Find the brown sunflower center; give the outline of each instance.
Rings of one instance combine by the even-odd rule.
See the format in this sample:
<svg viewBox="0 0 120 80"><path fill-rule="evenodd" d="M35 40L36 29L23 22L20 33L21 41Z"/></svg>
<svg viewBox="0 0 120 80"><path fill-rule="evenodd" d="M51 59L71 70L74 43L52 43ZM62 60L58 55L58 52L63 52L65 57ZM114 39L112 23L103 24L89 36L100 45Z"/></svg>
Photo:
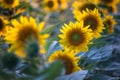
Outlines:
<svg viewBox="0 0 120 80"><path fill-rule="evenodd" d="M26 28L22 28L22 29L18 31L18 37L17 41L19 41L23 43L25 43L27 39L29 39L33 38L38 40L38 35L36 31L37 30L32 29L34 28L28 27L24 27Z"/></svg>
<svg viewBox="0 0 120 80"><path fill-rule="evenodd" d="M106 10L109 10L107 11L111 13L116 12L116 10L114 6L107 6L110 7Z"/></svg>
<svg viewBox="0 0 120 80"><path fill-rule="evenodd" d="M13 4L14 2L14 0L4 0L5 3L9 4Z"/></svg>
<svg viewBox="0 0 120 80"><path fill-rule="evenodd" d="M105 4L111 3L115 0L101 0L101 2L103 2Z"/></svg>
<svg viewBox="0 0 120 80"><path fill-rule="evenodd" d="M74 68L73 64L70 59L64 58L62 59L60 60L62 60L65 67L65 74L69 74L73 72L73 68Z"/></svg>
<svg viewBox="0 0 120 80"><path fill-rule="evenodd" d="M0 30L2 30L4 26L3 27L4 24L2 19L0 19Z"/></svg>
<svg viewBox="0 0 120 80"><path fill-rule="evenodd" d="M75 32L71 32L69 35L69 38L68 38L71 44L77 46L82 43L83 39L83 36L79 33L81 32L76 31Z"/></svg>
<svg viewBox="0 0 120 80"><path fill-rule="evenodd" d="M112 21L110 20L106 20L106 24L110 26L112 25Z"/></svg>
<svg viewBox="0 0 120 80"><path fill-rule="evenodd" d="M58 3L61 4L61 0L57 0Z"/></svg>
<svg viewBox="0 0 120 80"><path fill-rule="evenodd" d="M78 9L81 11L86 10L86 8L91 9L89 10L93 10L97 7L93 4L91 3L87 3L85 4L81 7Z"/></svg>
<svg viewBox="0 0 120 80"><path fill-rule="evenodd" d="M86 26L90 25L90 27L89 28L93 30L95 30L96 29L98 25L98 21L95 17L91 16L88 16L84 18L84 26Z"/></svg>
<svg viewBox="0 0 120 80"><path fill-rule="evenodd" d="M50 8L52 8L54 5L53 1L48 1L46 5Z"/></svg>

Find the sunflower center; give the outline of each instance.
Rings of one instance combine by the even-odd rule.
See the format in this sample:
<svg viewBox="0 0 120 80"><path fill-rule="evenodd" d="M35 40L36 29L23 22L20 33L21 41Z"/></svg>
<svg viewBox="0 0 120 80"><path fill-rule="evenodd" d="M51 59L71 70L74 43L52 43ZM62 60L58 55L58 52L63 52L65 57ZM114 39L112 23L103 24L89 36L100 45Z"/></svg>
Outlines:
<svg viewBox="0 0 120 80"><path fill-rule="evenodd" d="M53 1L48 1L47 4L48 7L51 8L55 5L54 4Z"/></svg>
<svg viewBox="0 0 120 80"><path fill-rule="evenodd" d="M13 4L14 0L4 0L5 3L9 4Z"/></svg>
<svg viewBox="0 0 120 80"><path fill-rule="evenodd" d="M24 27L26 28L22 28L22 29L18 31L18 39L17 40L22 42L23 43L27 42L25 41L32 38L33 38L38 40L38 36L37 31L30 27Z"/></svg>
<svg viewBox="0 0 120 80"><path fill-rule="evenodd" d="M4 29L3 28L3 24L4 26L3 22L2 18L1 20L0 18L0 30Z"/></svg>
<svg viewBox="0 0 120 80"><path fill-rule="evenodd" d="M80 33L81 32L72 32L74 33L70 33L69 38L69 40L71 44L76 46L80 44L83 40L83 38Z"/></svg>
<svg viewBox="0 0 120 80"><path fill-rule="evenodd" d="M114 1L112 0L102 0L100 1L106 4L111 3Z"/></svg>
<svg viewBox="0 0 120 80"><path fill-rule="evenodd" d="M111 26L112 25L112 21L111 20L107 20L106 23L106 24Z"/></svg>
<svg viewBox="0 0 120 80"><path fill-rule="evenodd" d="M90 27L89 28L93 30L97 29L96 28L97 25L98 27L98 22L96 18L92 16L88 16L84 18L84 26L86 26L90 25Z"/></svg>
<svg viewBox="0 0 120 80"><path fill-rule="evenodd" d="M111 6L109 6L108 10L107 8L108 12L110 12L111 13L115 11L115 8Z"/></svg>
<svg viewBox="0 0 120 80"><path fill-rule="evenodd" d="M74 69L73 63L71 62L72 61L66 58L61 60L63 61L63 63L65 67L65 74L69 74L73 72L73 67Z"/></svg>
<svg viewBox="0 0 120 80"><path fill-rule="evenodd" d="M86 8L87 8L91 10L95 10L93 9L97 7L93 4L91 3L87 3L85 4L81 7L78 9L81 11L86 10Z"/></svg>
<svg viewBox="0 0 120 80"><path fill-rule="evenodd" d="M61 4L61 0L57 0L58 3Z"/></svg>

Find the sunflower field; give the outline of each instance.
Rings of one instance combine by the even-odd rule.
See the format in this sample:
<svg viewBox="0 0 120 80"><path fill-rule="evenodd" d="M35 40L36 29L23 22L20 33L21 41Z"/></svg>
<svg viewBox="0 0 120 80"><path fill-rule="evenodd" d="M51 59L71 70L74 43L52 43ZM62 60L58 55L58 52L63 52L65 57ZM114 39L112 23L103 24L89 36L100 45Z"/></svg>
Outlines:
<svg viewBox="0 0 120 80"><path fill-rule="evenodd" d="M0 0L0 80L120 80L120 0Z"/></svg>

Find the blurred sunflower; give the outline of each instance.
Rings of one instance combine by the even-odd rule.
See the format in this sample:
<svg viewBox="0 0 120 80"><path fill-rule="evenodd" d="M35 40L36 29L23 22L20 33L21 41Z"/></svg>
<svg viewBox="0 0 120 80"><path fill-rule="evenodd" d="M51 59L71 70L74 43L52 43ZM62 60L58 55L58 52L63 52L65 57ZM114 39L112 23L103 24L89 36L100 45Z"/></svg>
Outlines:
<svg viewBox="0 0 120 80"><path fill-rule="evenodd" d="M25 17L20 17L20 22L19 22L16 20L12 20L11 22L13 26L13 28L12 26L6 35L5 39L8 44L12 44L11 45L8 51L16 50L15 51L16 55L20 57L25 57L26 55L24 51L25 45L27 41L33 39L33 38L38 41L40 45L40 49L41 53L45 53L45 50L43 46L44 46L46 38L48 38L49 35L47 34L40 34L41 30L42 31L44 24L43 22L39 23L38 28L35 20L35 18L34 20L31 16L29 20Z"/></svg>
<svg viewBox="0 0 120 80"><path fill-rule="evenodd" d="M99 1L97 0L88 0L90 1L97 5L99 4Z"/></svg>
<svg viewBox="0 0 120 80"><path fill-rule="evenodd" d="M117 6L116 5L107 6L110 8L107 9L108 13L117 13Z"/></svg>
<svg viewBox="0 0 120 80"><path fill-rule="evenodd" d="M93 10L98 7L96 5L89 1L87 2L75 1L72 6L73 7L73 11L74 17L77 17L79 13L80 14L83 10L90 9L88 10Z"/></svg>
<svg viewBox="0 0 120 80"><path fill-rule="evenodd" d="M58 4L57 0L45 0L43 1L44 5L44 9L49 12L54 11L58 9Z"/></svg>
<svg viewBox="0 0 120 80"><path fill-rule="evenodd" d="M57 60L61 60L63 63L65 67L65 72L66 74L70 74L76 71L80 70L82 69L78 66L78 62L80 58L79 57L75 57L74 54L74 53L67 51L57 50L59 51L56 51L52 54L50 56L48 60L49 62L53 62Z"/></svg>
<svg viewBox="0 0 120 80"><path fill-rule="evenodd" d="M65 0L57 0L58 4L59 4L59 8L62 10L65 10L68 6L67 1Z"/></svg>
<svg viewBox="0 0 120 80"><path fill-rule="evenodd" d="M110 6L106 6L109 8L102 8L101 10L105 15L109 15L111 13L117 13L117 6L116 5L112 5Z"/></svg>
<svg viewBox="0 0 120 80"><path fill-rule="evenodd" d="M0 16L0 36L5 36L7 31L8 31L8 27L6 25L8 21L4 19L4 18Z"/></svg>
<svg viewBox="0 0 120 80"><path fill-rule="evenodd" d="M84 12L77 15L79 16L76 17L78 21L79 21L83 20L84 22L84 26L90 25L90 27L88 28L92 29L92 31L94 35L93 34L94 38L98 38L102 36L101 35L100 32L101 34L104 28L103 23L103 21L101 17L99 11L98 13L98 9L91 10L87 9L85 10L87 11L82 11Z"/></svg>
<svg viewBox="0 0 120 80"><path fill-rule="evenodd" d="M93 35L92 30L87 28L89 28L89 26L84 27L84 25L83 21L74 23L70 22L69 25L65 24L64 23L64 27L63 25L61 30L60 28L60 32L62 32L62 34L57 35L59 36L61 40L59 41L65 49L67 49L74 52L75 53L81 52L84 51L88 51L88 44L92 43L90 41L94 38L92 37Z"/></svg>
<svg viewBox="0 0 120 80"><path fill-rule="evenodd" d="M0 0L1 6L4 8L9 8L9 9L17 7L19 4L19 0Z"/></svg>
<svg viewBox="0 0 120 80"><path fill-rule="evenodd" d="M114 5L118 3L120 1L118 0L96 0L99 2L97 3L102 3L106 5Z"/></svg>
<svg viewBox="0 0 120 80"><path fill-rule="evenodd" d="M108 33L111 34L114 32L114 27L116 23L116 21L112 18L114 17L109 15L105 17L104 22L107 26Z"/></svg>
<svg viewBox="0 0 120 80"><path fill-rule="evenodd" d="M87 2L75 1L72 5L73 9L76 9L80 11L81 13L84 9L85 11L87 7L89 9L91 10L93 10L98 7L93 3L89 1Z"/></svg>

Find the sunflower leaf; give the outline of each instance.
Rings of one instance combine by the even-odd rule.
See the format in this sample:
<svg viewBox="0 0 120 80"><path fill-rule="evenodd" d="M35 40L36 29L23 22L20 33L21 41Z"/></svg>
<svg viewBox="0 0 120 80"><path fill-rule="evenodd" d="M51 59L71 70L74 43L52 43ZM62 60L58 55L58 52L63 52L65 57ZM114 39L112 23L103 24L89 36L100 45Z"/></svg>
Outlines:
<svg viewBox="0 0 120 80"><path fill-rule="evenodd" d="M81 71L80 71L73 73L69 75L62 76L57 78L56 80L84 80L84 79L88 72L87 70L83 70Z"/></svg>
<svg viewBox="0 0 120 80"><path fill-rule="evenodd" d="M61 49L61 48L60 44L56 41L53 41L48 50L47 55L48 56L55 51Z"/></svg>
<svg viewBox="0 0 120 80"><path fill-rule="evenodd" d="M55 80L55 78L61 75L63 67L63 65L60 61L56 61L58 62L55 62L51 64L49 64L47 68L42 71L41 70L40 76L39 76L33 80Z"/></svg>
<svg viewBox="0 0 120 80"><path fill-rule="evenodd" d="M101 74L96 74L93 76L86 80L119 80L119 78L111 77L107 75Z"/></svg>
<svg viewBox="0 0 120 80"><path fill-rule="evenodd" d="M102 62L107 60L111 57L112 53L113 50L111 46L105 45L107 46L97 49L99 48L93 48L89 51L84 53L77 54L80 56L81 56L81 61L80 59L79 65L83 67L81 68L89 69L95 67L95 66L98 62Z"/></svg>

